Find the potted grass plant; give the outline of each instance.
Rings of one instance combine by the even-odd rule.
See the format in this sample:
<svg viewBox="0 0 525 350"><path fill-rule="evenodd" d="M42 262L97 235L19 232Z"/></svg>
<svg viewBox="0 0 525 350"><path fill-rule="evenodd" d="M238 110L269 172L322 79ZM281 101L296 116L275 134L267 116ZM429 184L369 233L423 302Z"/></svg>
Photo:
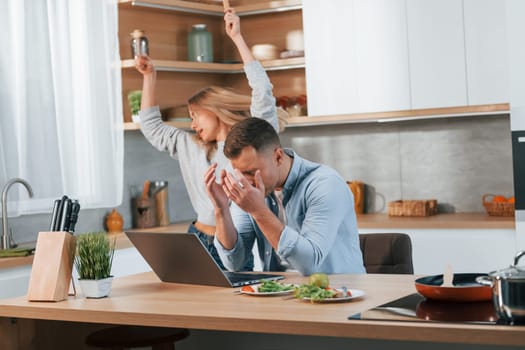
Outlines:
<svg viewBox="0 0 525 350"><path fill-rule="evenodd" d="M141 105L142 91L140 90L133 90L128 93L128 101L130 109L132 116L132 121L136 123L140 121L139 114L140 109Z"/></svg>
<svg viewBox="0 0 525 350"><path fill-rule="evenodd" d="M111 269L113 261L116 239L110 239L106 232L94 232L81 234L77 238L77 248L75 258L75 267L78 273L80 286L85 296L89 298L100 298L110 295L111 287L113 276L111 276Z"/></svg>

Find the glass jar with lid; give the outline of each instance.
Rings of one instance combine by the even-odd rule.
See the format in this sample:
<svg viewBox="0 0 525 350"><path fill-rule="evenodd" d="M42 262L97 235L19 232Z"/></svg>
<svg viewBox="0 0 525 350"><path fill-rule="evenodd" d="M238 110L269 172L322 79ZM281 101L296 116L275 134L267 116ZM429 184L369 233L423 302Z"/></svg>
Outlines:
<svg viewBox="0 0 525 350"><path fill-rule="evenodd" d="M136 29L131 33L130 34L132 38L130 42L131 46L132 55L133 59L139 55L149 55L148 39L145 37L145 33L144 31L139 29Z"/></svg>
<svg viewBox="0 0 525 350"><path fill-rule="evenodd" d="M213 62L213 52L212 37L211 33L207 29L207 24L194 24L192 28L188 35L188 60L195 62Z"/></svg>

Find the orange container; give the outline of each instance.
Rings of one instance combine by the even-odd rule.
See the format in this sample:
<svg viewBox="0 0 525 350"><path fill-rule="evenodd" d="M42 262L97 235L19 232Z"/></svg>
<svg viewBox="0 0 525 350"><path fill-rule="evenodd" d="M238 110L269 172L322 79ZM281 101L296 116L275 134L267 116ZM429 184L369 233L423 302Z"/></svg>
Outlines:
<svg viewBox="0 0 525 350"><path fill-rule="evenodd" d="M352 191L354 199L354 206L356 214L363 214L364 212L365 200L365 185L363 182L359 181L347 181L347 184L350 190Z"/></svg>

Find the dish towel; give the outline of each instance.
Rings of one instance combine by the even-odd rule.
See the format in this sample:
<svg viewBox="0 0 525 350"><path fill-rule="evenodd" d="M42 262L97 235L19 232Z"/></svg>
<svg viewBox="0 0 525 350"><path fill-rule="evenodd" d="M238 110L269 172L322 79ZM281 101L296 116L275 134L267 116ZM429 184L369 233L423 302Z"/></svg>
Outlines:
<svg viewBox="0 0 525 350"><path fill-rule="evenodd" d="M34 252L35 248L16 248L12 249L0 250L0 258L17 257L22 257L31 255Z"/></svg>

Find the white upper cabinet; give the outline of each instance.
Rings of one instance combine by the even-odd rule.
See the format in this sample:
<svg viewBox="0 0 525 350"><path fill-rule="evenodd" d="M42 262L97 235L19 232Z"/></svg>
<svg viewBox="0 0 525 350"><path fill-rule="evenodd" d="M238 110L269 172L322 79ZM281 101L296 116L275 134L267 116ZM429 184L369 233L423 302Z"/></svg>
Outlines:
<svg viewBox="0 0 525 350"><path fill-rule="evenodd" d="M506 18L506 12L505 1L497 0L464 0L464 12L468 93L468 104L473 105L503 103L509 102L509 81Z"/></svg>
<svg viewBox="0 0 525 350"><path fill-rule="evenodd" d="M509 65L509 84L510 86L509 99L511 107L511 131L517 131L525 130L525 46L523 40L525 29L525 21L522 19L525 12L525 1L521 0L507 0L506 3L506 23L509 49L508 53Z"/></svg>
<svg viewBox="0 0 525 350"><path fill-rule="evenodd" d="M408 110L506 103L509 99L509 75L508 71L505 11L505 1L494 0L304 0L303 5L303 22L305 45L306 80L309 116L330 115Z"/></svg>
<svg viewBox="0 0 525 350"><path fill-rule="evenodd" d="M407 38L404 0L330 1L308 0L303 2L303 23L305 38L306 74L309 116L410 109L410 96L409 92Z"/></svg>
<svg viewBox="0 0 525 350"><path fill-rule="evenodd" d="M465 47L463 25L463 15L462 0L407 0L408 45L410 65L410 77L412 104L412 109L459 106L467 106L467 94L465 56Z"/></svg>
<svg viewBox="0 0 525 350"><path fill-rule="evenodd" d="M410 109L411 103L410 99L409 68L405 0L359 0L354 2L355 16L352 22L357 55L356 70L359 98L359 112L393 111Z"/></svg>
<svg viewBox="0 0 525 350"><path fill-rule="evenodd" d="M356 63L355 42L351 28L354 8L352 1L338 1L306 0L303 4L303 23L305 54L305 69L308 101L308 114L312 116L351 113L357 109L358 94L355 71Z"/></svg>

